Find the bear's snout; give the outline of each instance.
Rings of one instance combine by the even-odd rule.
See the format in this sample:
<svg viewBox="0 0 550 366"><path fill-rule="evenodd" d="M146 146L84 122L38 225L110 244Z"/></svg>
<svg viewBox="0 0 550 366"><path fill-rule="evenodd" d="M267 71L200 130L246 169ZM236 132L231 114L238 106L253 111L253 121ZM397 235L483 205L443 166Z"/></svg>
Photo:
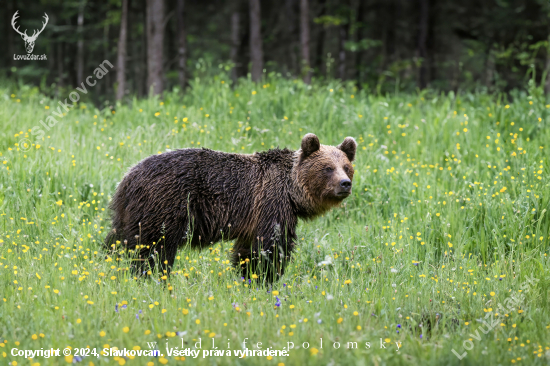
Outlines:
<svg viewBox="0 0 550 366"><path fill-rule="evenodd" d="M340 187L345 190L348 191L351 189L352 184L350 179L342 179L340 182Z"/></svg>
<svg viewBox="0 0 550 366"><path fill-rule="evenodd" d="M346 178L340 180L338 188L336 190L336 195L339 196L344 197L348 196L351 192L352 183L350 179Z"/></svg>

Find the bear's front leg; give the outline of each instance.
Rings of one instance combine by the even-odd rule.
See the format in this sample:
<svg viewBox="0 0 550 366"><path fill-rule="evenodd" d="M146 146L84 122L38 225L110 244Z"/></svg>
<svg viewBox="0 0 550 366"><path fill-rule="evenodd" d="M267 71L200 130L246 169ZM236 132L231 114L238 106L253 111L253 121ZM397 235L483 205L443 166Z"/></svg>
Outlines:
<svg viewBox="0 0 550 366"><path fill-rule="evenodd" d="M235 268L240 269L243 275L246 267L246 264L250 262L253 244L245 239L237 238L235 243L232 249L231 256L231 263Z"/></svg>
<svg viewBox="0 0 550 366"><path fill-rule="evenodd" d="M260 262L262 273L264 272L268 281L273 281L284 274L285 267L290 262L292 253L294 249L296 240L295 229L295 225L289 225L283 226L278 223L274 223L268 233L269 237L269 241L264 239L268 236L260 237L259 245L262 249L260 252Z"/></svg>
<svg viewBox="0 0 550 366"><path fill-rule="evenodd" d="M267 282L272 282L284 274L285 265L290 261L296 238L293 226L281 226L277 221L269 225L264 225L263 230L259 230L261 234L256 236L255 240L251 243L247 243L237 240L233 250L233 265L240 269L244 279L252 278L260 280L267 280Z"/></svg>

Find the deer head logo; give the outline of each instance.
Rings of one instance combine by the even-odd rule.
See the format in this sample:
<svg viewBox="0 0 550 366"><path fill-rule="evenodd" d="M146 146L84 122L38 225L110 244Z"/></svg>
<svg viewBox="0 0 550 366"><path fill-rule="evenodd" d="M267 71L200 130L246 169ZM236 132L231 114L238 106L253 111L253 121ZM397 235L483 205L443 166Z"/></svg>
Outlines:
<svg viewBox="0 0 550 366"><path fill-rule="evenodd" d="M44 16L45 21L41 30L35 30L31 36L26 35L27 29L23 32L19 31L19 25L16 29L16 20L19 16L17 10L12 18L12 22L11 23L14 30L19 34L20 34L25 43L25 46L27 53L32 53L36 40L39 34L43 31L47 24L49 19L46 12Z"/></svg>

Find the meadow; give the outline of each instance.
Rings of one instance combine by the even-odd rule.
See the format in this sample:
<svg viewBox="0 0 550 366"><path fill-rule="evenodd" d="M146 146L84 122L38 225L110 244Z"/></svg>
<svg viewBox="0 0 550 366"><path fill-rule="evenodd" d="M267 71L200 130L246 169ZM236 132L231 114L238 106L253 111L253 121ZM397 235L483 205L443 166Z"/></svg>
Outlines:
<svg viewBox="0 0 550 366"><path fill-rule="evenodd" d="M83 99L67 110L29 86L0 85L0 365L57 365L71 363L94 365L234 364L241 365L430 365L513 364L546 365L550 363L549 184L550 103L536 85L510 94L419 92L415 94L376 95L336 81L308 85L271 74L260 85L243 80L234 89L224 74L192 81L188 91L167 93L161 98L135 99L99 108ZM317 220L298 224L299 246L284 276L271 287L246 281L228 264L232 242L219 243L202 252L180 248L172 276L136 279L128 269L129 260L109 254L100 246L110 228L108 202L128 168L150 155L177 148L198 147L247 154L276 147L298 149L303 134L315 132L323 144L337 144L350 135L358 141L353 193L342 205ZM202 350L242 350L244 341L249 349L288 349L288 356L203 357ZM69 349L72 355L47 358L12 356L13 350L53 349ZM156 341L162 356L105 356L99 350L150 350ZM168 355L167 349L201 348L198 357ZM47 129L44 124L50 115L58 122Z"/></svg>

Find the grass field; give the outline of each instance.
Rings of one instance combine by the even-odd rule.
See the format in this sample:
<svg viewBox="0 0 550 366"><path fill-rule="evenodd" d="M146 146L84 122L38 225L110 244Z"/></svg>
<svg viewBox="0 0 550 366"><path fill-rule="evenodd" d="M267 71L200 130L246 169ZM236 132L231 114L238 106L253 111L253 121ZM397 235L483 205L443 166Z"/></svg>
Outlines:
<svg viewBox="0 0 550 366"><path fill-rule="evenodd" d="M0 128L0 365L54 365L76 362L87 365L231 364L300 365L304 364L351 365L550 364L549 247L549 177L550 107L539 89L507 96L480 94L445 95L426 91L413 95L375 96L338 83L309 86L270 75L261 86L244 81L233 90L221 75L207 80L195 80L185 96L170 92L160 99L135 100L100 110L83 100L57 117L59 104L28 87L1 89ZM202 252L180 249L173 274L166 282L160 278L135 280L128 270L128 261L107 256L100 246L110 228L108 202L127 169L147 156L178 148L201 147L246 154L275 147L299 148L303 134L316 133L323 144L338 144L348 134L358 141L353 193L342 206L314 221L299 223L299 247L284 277L270 288L244 282L228 263L232 243L220 243ZM200 338L201 350L212 349L212 341L221 350L242 350L245 339L248 349L283 349L293 343L288 356L208 357L168 356L167 347L193 348ZM163 357L119 357L91 355L105 348L150 350L149 342L157 342ZM72 347L71 356L25 358L12 355L12 349L29 350ZM90 347L89 357L74 357L77 348Z"/></svg>

